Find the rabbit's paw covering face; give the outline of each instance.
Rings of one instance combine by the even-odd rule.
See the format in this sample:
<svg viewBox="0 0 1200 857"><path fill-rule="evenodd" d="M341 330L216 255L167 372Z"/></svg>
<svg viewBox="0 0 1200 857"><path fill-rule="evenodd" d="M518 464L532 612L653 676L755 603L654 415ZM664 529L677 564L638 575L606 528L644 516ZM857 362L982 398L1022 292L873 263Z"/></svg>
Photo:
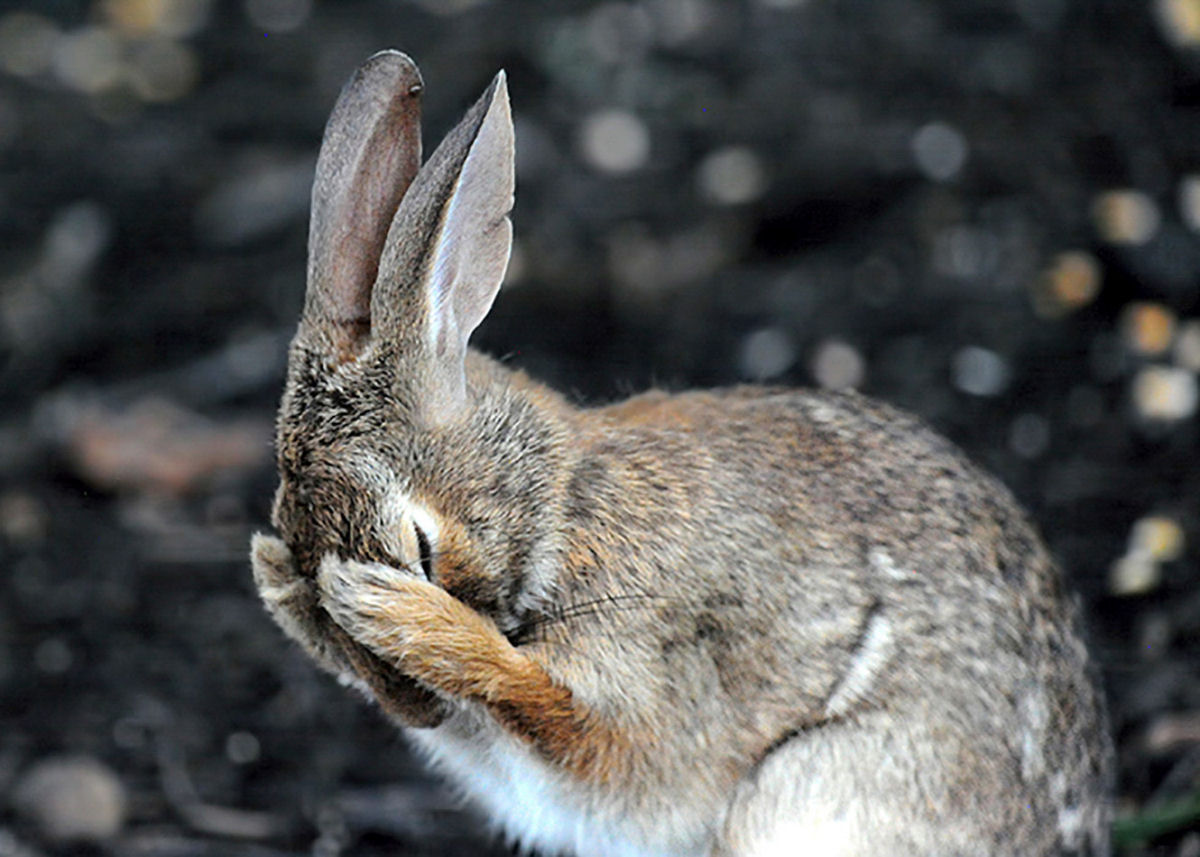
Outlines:
<svg viewBox="0 0 1200 857"><path fill-rule="evenodd" d="M489 681L508 666L516 653L492 622L453 598L446 591L406 571L377 563L363 563L327 555L321 563L317 580L322 605L339 627L382 659L428 687L454 697L487 699Z"/></svg>
<svg viewBox="0 0 1200 857"><path fill-rule="evenodd" d="M384 662L452 703L481 704L498 722L526 741L543 760L549 760L582 780L603 781L626 769L631 753L628 738L574 699L571 690L554 681L542 666L503 637L493 620L475 611L439 587L417 577L380 564L342 560L331 554L323 558L316 578L322 604L340 628Z"/></svg>
<svg viewBox="0 0 1200 857"><path fill-rule="evenodd" d="M338 674L349 668L345 659L329 639L324 626L329 621L321 615L316 591L312 583L301 575L286 544L278 538L257 533L252 540L252 567L256 587L268 611L289 637L298 642L327 670Z"/></svg>
<svg viewBox="0 0 1200 857"><path fill-rule="evenodd" d="M444 715L440 705L431 694L383 663L333 623L321 604L315 583L301 574L287 545L278 538L257 534L252 541L252 564L255 582L265 606L282 630L302 647L322 668L377 699L383 709L404 723L415 726L435 726Z"/></svg>
<svg viewBox="0 0 1200 857"><path fill-rule="evenodd" d="M315 604L315 594L311 592L311 586L299 574L292 561L290 552L282 540L262 534L255 534L252 540L252 565L254 580L260 596L272 611L278 606L303 604L307 596L312 596Z"/></svg>

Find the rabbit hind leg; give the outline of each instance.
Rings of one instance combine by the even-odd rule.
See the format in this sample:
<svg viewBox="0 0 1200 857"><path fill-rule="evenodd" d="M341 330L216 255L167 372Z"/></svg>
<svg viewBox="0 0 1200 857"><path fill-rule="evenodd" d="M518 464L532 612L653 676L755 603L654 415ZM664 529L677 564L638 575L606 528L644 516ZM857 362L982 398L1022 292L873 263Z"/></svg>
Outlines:
<svg viewBox="0 0 1200 857"><path fill-rule="evenodd" d="M797 734L774 749L737 788L712 857L877 857L882 854L933 857L971 857L993 853L987 842L993 838L968 819L949 824L944 814L933 812L943 785L936 781L936 761L928 758L921 741L856 724L842 723Z"/></svg>

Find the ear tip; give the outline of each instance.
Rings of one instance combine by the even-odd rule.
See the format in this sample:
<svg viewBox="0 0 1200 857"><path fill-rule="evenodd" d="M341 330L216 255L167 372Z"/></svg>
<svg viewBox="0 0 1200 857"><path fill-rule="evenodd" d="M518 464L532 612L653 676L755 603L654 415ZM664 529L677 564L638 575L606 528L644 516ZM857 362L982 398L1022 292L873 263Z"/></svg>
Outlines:
<svg viewBox="0 0 1200 857"><path fill-rule="evenodd" d="M413 96L418 95L423 89L423 80L416 62L406 54L396 49L383 49L370 56L360 67L358 71L359 76L383 77L393 83L395 89L404 91Z"/></svg>
<svg viewBox="0 0 1200 857"><path fill-rule="evenodd" d="M413 70L417 68L415 61L406 54L396 49L390 48L380 50L373 54L365 61L364 65L385 64L399 68L409 68Z"/></svg>
<svg viewBox="0 0 1200 857"><path fill-rule="evenodd" d="M487 113L501 115L507 119L507 123L511 125L511 105L507 85L506 72L502 68L495 76L489 88L490 96L487 100L488 106Z"/></svg>
<svg viewBox="0 0 1200 857"><path fill-rule="evenodd" d="M508 103L509 99L507 85L507 79L505 70L501 69L495 75L489 88L491 92L491 97L488 101L492 104L499 102Z"/></svg>

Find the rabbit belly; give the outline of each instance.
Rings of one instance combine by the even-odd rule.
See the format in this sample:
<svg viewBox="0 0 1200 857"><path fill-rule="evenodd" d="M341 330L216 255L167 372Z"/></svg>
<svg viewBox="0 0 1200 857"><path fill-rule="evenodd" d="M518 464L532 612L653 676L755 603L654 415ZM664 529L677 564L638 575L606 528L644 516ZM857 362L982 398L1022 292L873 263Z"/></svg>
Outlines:
<svg viewBox="0 0 1200 857"><path fill-rule="evenodd" d="M550 854L562 852L577 857L705 857L711 853L714 819L647 818L619 796L608 799L558 773L503 730L462 711L436 729L405 730L408 737L459 788L479 806L508 839Z"/></svg>

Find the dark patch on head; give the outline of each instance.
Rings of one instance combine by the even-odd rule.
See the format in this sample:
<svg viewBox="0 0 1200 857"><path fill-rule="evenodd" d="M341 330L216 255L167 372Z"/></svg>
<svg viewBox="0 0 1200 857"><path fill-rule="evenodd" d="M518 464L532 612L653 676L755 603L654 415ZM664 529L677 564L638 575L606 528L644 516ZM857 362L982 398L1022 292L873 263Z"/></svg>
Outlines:
<svg viewBox="0 0 1200 857"><path fill-rule="evenodd" d="M274 515L274 523L292 551L302 574L313 576L326 553L363 561L397 564L377 539L375 497L354 480L338 462L346 459L358 437L384 437L395 433L395 420L405 412L396 406L391 391L393 373L390 356L379 356L342 366L335 365L325 351L310 344L302 333L293 346L289 363L290 378L280 411L277 438L277 460L281 486Z"/></svg>
<svg viewBox="0 0 1200 857"><path fill-rule="evenodd" d="M695 639L697 643L711 643L720 644L724 642L725 630L724 626L713 613L705 611L696 617L695 630Z"/></svg>
<svg viewBox="0 0 1200 857"><path fill-rule="evenodd" d="M706 609L714 611L731 608L741 608L744 604L743 598L739 593L719 591L708 595L703 599L703 605Z"/></svg>

